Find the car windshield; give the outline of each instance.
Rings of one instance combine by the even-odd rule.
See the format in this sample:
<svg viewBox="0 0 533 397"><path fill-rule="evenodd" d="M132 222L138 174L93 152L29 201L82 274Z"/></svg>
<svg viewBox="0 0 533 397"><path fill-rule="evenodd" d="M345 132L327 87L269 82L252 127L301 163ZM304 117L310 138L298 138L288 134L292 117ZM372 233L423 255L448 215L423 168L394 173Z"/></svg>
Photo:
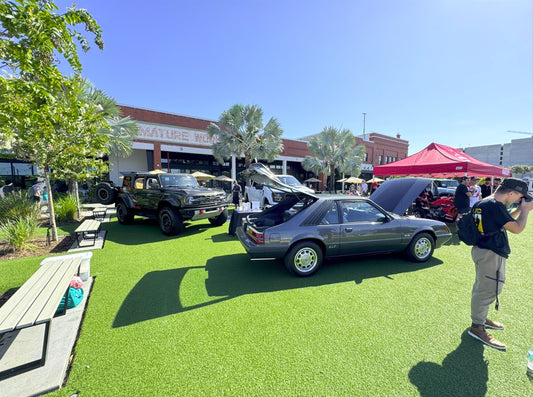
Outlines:
<svg viewBox="0 0 533 397"><path fill-rule="evenodd" d="M180 175L166 174L160 176L160 180L163 187L199 187L197 180L191 175Z"/></svg>
<svg viewBox="0 0 533 397"><path fill-rule="evenodd" d="M294 177L289 175L290 176L278 176L278 179L282 182L290 186L299 187L301 187L302 186L300 182Z"/></svg>
<svg viewBox="0 0 533 397"><path fill-rule="evenodd" d="M438 182L440 182L440 186L446 188L455 188L459 185L458 181L454 180L442 180Z"/></svg>

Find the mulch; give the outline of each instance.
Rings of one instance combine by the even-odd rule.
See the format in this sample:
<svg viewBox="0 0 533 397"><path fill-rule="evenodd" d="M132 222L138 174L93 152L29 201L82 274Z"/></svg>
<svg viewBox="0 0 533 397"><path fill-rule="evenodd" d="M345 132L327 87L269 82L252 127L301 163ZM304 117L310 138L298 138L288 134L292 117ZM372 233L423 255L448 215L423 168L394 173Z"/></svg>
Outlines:
<svg viewBox="0 0 533 397"><path fill-rule="evenodd" d="M30 257L41 256L49 254L63 253L68 251L75 241L75 237L71 235L66 235L58 239L58 241L54 241L48 242L46 237L38 237L33 239L30 243L32 247L25 250L14 252L4 244L0 243L0 261Z"/></svg>

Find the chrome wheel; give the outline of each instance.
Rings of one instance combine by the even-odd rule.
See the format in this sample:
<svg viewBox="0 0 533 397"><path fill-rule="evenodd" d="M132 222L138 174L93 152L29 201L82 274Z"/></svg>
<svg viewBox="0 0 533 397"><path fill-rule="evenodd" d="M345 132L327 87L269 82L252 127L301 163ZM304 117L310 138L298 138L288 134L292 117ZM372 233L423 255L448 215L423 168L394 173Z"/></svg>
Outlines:
<svg viewBox="0 0 533 397"><path fill-rule="evenodd" d="M294 245L289 251L285 257L284 261L286 267L290 272L299 276L309 276L316 272L321 265L323 260L323 253L321 247L316 243L312 241L304 241Z"/></svg>
<svg viewBox="0 0 533 397"><path fill-rule="evenodd" d="M318 258L316 253L312 248L305 247L296 252L294 259L294 266L302 272L308 272L316 266Z"/></svg>
<svg viewBox="0 0 533 397"><path fill-rule="evenodd" d="M408 259L415 262L424 262L428 260L432 256L434 249L435 244L433 238L430 234L426 233L421 233L415 236L407 248L406 253Z"/></svg>

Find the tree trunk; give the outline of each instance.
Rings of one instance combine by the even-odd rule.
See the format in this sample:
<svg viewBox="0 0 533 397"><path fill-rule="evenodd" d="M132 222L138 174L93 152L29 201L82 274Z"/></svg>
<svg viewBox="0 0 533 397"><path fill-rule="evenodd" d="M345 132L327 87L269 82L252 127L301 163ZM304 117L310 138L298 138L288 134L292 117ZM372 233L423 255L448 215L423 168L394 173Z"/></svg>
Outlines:
<svg viewBox="0 0 533 397"><path fill-rule="evenodd" d="M51 241L57 241L58 239L57 228L55 220L55 212L54 207L53 194L50 183L48 171L48 167L45 165L44 170L45 182L47 187L48 193L48 197L49 220L49 224L52 233L51 237Z"/></svg>
<svg viewBox="0 0 533 397"><path fill-rule="evenodd" d="M81 212L79 196L79 191L78 184L77 180L71 179L70 178L68 184L69 194L71 195L75 198L76 202L77 212L77 217L79 220Z"/></svg>
<svg viewBox="0 0 533 397"><path fill-rule="evenodd" d="M335 188L335 164L330 164L330 188L330 192L334 192Z"/></svg>

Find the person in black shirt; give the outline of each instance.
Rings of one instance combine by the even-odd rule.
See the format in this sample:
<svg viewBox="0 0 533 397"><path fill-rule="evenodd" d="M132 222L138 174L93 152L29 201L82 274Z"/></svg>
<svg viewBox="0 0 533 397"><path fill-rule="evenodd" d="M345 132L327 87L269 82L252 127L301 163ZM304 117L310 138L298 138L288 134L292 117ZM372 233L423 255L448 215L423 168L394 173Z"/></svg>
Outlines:
<svg viewBox="0 0 533 397"><path fill-rule="evenodd" d="M454 200L454 204L457 210L458 215L460 215L470 212L470 198L472 195L468 188L470 180L471 179L465 176L461 178L460 183L456 189L455 194Z"/></svg>
<svg viewBox="0 0 533 397"><path fill-rule="evenodd" d="M491 195L492 193L492 187L491 180L488 176L485 180L483 185L481 185L481 195L482 199L487 197Z"/></svg>
<svg viewBox="0 0 533 397"><path fill-rule="evenodd" d="M237 207L240 205L240 198L241 186L236 182L238 181L234 181L233 184L232 190L233 194L232 199L233 204Z"/></svg>
<svg viewBox="0 0 533 397"><path fill-rule="evenodd" d="M469 335L489 346L501 350L506 350L505 345L487 333L486 328L500 330L504 329L503 324L487 318L490 305L496 300L496 311L498 307L498 296L501 292L505 279L506 260L511 252L507 236L507 231L518 234L522 232L526 226L528 214L533 208L533 196L528 193L527 183L515 178L506 178L495 192L494 196L483 199L473 208L473 214L477 221L479 231L486 235L471 249L471 255L475 265L476 277L471 296L471 316L472 324L468 332ZM510 215L508 211L511 205L519 201L517 209Z"/></svg>

